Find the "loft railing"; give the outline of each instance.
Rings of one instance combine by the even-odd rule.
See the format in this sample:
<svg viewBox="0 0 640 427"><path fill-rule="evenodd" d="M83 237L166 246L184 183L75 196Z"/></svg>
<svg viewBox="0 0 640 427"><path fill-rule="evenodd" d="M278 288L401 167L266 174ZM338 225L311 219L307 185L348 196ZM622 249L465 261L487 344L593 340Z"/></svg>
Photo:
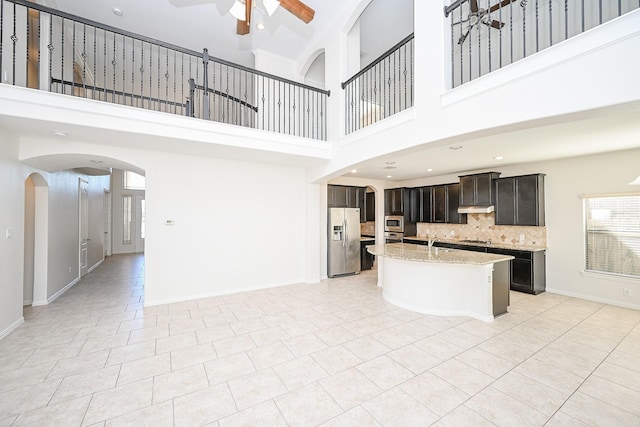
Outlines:
<svg viewBox="0 0 640 427"><path fill-rule="evenodd" d="M391 116L412 106L414 101L414 66L413 62L414 54L414 35L411 34L390 49L369 65L356 74L341 85L345 92L345 134L349 134Z"/></svg>
<svg viewBox="0 0 640 427"><path fill-rule="evenodd" d="M0 0L0 81L3 83L157 111L320 140L327 139L326 111L329 92L235 64L209 56L207 49L196 52L69 14L24 0Z"/></svg>
<svg viewBox="0 0 640 427"><path fill-rule="evenodd" d="M640 0L456 0L444 9L445 18L450 16L451 68L451 77L452 87L456 87L542 50L640 7Z"/></svg>

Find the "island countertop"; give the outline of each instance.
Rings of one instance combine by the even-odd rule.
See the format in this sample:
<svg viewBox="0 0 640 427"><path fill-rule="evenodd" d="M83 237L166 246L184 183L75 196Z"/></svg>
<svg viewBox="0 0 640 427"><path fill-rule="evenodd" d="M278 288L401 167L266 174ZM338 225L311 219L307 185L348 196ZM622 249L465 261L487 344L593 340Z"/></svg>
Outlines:
<svg viewBox="0 0 640 427"><path fill-rule="evenodd" d="M416 261L428 263L462 264L479 265L485 265L513 259L513 256L469 251L454 249L432 247L430 251L427 246L407 243L390 243L388 244L367 246L367 250L374 255L409 261Z"/></svg>

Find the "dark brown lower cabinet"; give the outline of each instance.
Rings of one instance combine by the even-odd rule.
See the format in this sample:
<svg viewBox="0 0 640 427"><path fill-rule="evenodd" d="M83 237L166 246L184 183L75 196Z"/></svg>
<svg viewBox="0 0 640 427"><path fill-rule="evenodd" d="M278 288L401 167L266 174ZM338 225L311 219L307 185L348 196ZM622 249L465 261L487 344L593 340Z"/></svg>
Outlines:
<svg viewBox="0 0 640 427"><path fill-rule="evenodd" d="M374 255L368 252L366 246L375 244L375 241L361 241L361 270L369 270L373 268L374 259Z"/></svg>

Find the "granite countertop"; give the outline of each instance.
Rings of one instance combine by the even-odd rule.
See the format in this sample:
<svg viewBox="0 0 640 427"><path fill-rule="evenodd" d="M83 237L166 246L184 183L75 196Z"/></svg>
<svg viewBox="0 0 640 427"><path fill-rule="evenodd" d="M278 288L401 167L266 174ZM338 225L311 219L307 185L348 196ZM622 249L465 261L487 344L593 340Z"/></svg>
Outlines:
<svg viewBox="0 0 640 427"><path fill-rule="evenodd" d="M396 259L434 263L485 265L513 259L514 257L506 255L492 254L487 253L435 247L430 250L427 246L407 243L393 243L381 245L372 245L367 247L367 250L374 255L380 255Z"/></svg>
<svg viewBox="0 0 640 427"><path fill-rule="evenodd" d="M502 249L515 250L535 252L538 251L543 251L547 249L546 247L528 245L524 245L504 243L495 242L487 243L479 243L463 242L458 240L450 239L442 239L438 238L437 241L441 243L446 243L460 245L464 245L480 247L497 248ZM410 240L427 242L429 240L427 237L409 236L403 238L406 240Z"/></svg>
<svg viewBox="0 0 640 427"><path fill-rule="evenodd" d="M363 242L375 242L375 237L363 236L361 236L360 241Z"/></svg>

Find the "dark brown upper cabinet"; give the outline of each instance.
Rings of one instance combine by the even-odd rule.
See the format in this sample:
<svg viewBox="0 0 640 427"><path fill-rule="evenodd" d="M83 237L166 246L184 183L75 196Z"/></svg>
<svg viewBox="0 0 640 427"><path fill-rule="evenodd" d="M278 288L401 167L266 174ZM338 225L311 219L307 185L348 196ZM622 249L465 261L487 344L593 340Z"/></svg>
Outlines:
<svg viewBox="0 0 640 427"><path fill-rule="evenodd" d="M494 180L499 178L500 174L499 172L488 172L486 173L460 176L459 206L463 207L476 206L489 206L494 205Z"/></svg>
<svg viewBox="0 0 640 427"><path fill-rule="evenodd" d="M533 174L529 175L501 178L495 180L495 225L541 226L545 225L544 186L544 174Z"/></svg>

